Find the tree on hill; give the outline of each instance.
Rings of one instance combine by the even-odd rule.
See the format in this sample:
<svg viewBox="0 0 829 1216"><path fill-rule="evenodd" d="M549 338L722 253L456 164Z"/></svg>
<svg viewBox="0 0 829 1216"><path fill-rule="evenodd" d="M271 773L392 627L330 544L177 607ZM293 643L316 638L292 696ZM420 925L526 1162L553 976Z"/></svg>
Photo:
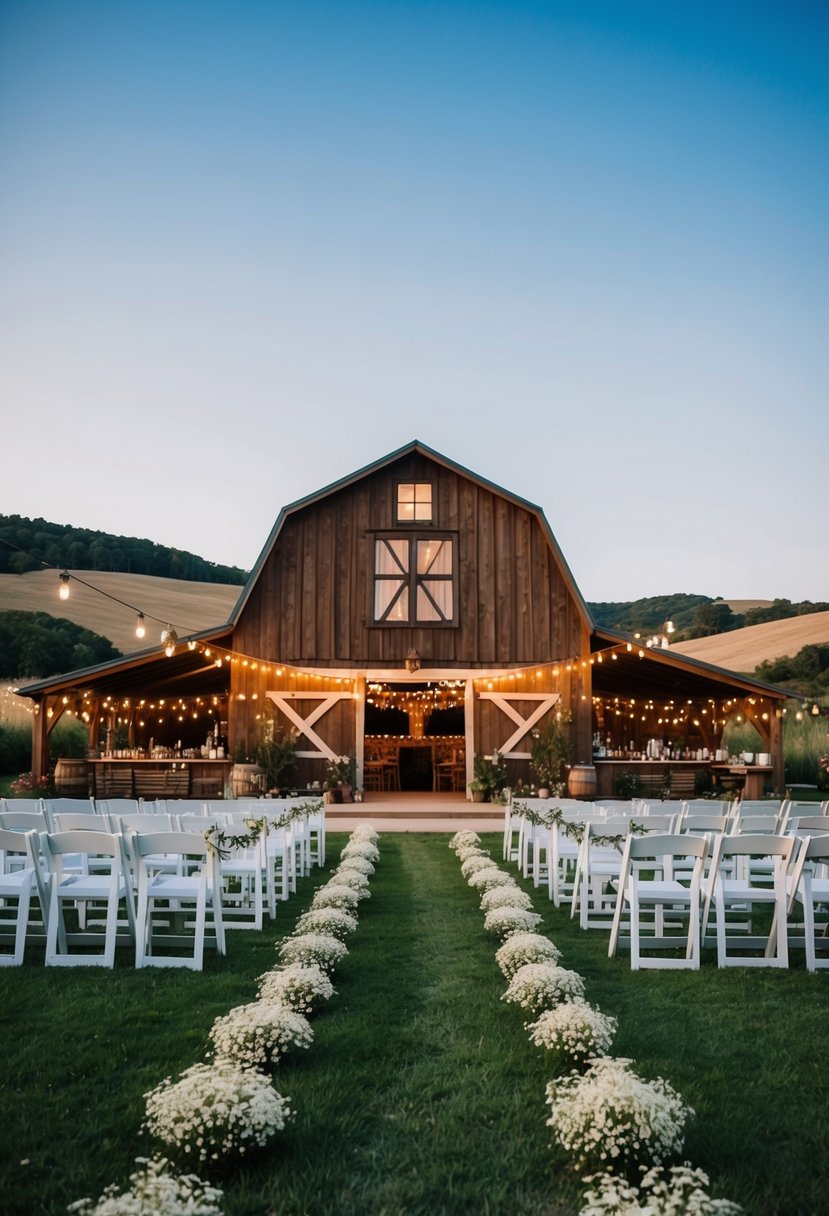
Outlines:
<svg viewBox="0 0 829 1216"><path fill-rule="evenodd" d="M652 633L660 630L670 620L678 634L690 627L698 608L711 602L708 596L678 593L670 596L648 597L631 602L618 602L592 603L588 604L597 626L629 633Z"/></svg>
<svg viewBox="0 0 829 1216"><path fill-rule="evenodd" d="M121 653L108 639L63 618L57 618L45 613L14 610L0 612L0 678L44 678L68 671L91 666L120 657Z"/></svg>
<svg viewBox="0 0 829 1216"><path fill-rule="evenodd" d="M219 565L185 551L159 545L149 540L111 535L107 533L52 523L41 519L33 520L16 515L0 515L0 573L19 574L41 569L43 565L80 570L132 573L201 582L240 585L245 582L246 572L237 567Z"/></svg>
<svg viewBox="0 0 829 1216"><path fill-rule="evenodd" d="M757 667L755 674L758 679L768 683L776 684L810 698L825 697L829 692L829 644L811 644L804 647L793 656L785 656L772 660L766 660Z"/></svg>

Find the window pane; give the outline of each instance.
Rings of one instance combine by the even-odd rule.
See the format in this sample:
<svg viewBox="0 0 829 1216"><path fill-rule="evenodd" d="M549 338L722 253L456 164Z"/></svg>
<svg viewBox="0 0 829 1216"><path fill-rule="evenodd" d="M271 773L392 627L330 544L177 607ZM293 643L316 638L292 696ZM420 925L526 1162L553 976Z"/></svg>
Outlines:
<svg viewBox="0 0 829 1216"><path fill-rule="evenodd" d="M408 589L403 581L398 579L378 579L375 583L375 605L374 616L376 621L382 619L395 597L402 591L391 610L387 619L392 620L408 620Z"/></svg>
<svg viewBox="0 0 829 1216"><path fill-rule="evenodd" d="M400 502L398 505L398 521L410 521L416 518L415 513L416 508L414 502Z"/></svg>
<svg viewBox="0 0 829 1216"><path fill-rule="evenodd" d="M417 542L417 574L437 574L452 575L452 550L451 541L445 540L429 540Z"/></svg>
<svg viewBox="0 0 829 1216"><path fill-rule="evenodd" d="M415 520L428 522L432 520L432 483L399 483L397 487L397 520L402 521L411 521Z"/></svg>
<svg viewBox="0 0 829 1216"><path fill-rule="evenodd" d="M436 609L434 605L426 594L422 585L417 588L417 622L425 622L438 621L442 619L441 615Z"/></svg>
<svg viewBox="0 0 829 1216"><path fill-rule="evenodd" d="M377 540L375 548L375 574L386 575L406 573L409 567L409 545L408 540L395 540Z"/></svg>
<svg viewBox="0 0 829 1216"><path fill-rule="evenodd" d="M451 579L424 579L418 595L418 613L419 619L440 619L451 620L453 616L453 585ZM437 607L439 616L425 617L420 618L420 601L425 589Z"/></svg>
<svg viewBox="0 0 829 1216"><path fill-rule="evenodd" d="M398 486L398 504L411 503L415 501L415 487L414 483L400 483Z"/></svg>

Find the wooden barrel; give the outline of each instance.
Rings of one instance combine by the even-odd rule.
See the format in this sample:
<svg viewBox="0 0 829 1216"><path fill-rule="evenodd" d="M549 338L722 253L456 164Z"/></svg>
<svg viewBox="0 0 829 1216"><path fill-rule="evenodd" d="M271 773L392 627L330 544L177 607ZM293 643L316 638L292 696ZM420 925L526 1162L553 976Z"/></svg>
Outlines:
<svg viewBox="0 0 829 1216"><path fill-rule="evenodd" d="M247 764L237 763L232 766L231 773L231 790L234 798L259 798L264 791L265 774L263 769L255 764Z"/></svg>
<svg viewBox="0 0 829 1216"><path fill-rule="evenodd" d="M56 761L54 782L57 795L63 797L85 798L89 796L89 767L86 759L62 757Z"/></svg>
<svg viewBox="0 0 829 1216"><path fill-rule="evenodd" d="M592 765L573 765L570 770L568 781L568 792L572 797L590 799L596 795L597 781L596 768Z"/></svg>

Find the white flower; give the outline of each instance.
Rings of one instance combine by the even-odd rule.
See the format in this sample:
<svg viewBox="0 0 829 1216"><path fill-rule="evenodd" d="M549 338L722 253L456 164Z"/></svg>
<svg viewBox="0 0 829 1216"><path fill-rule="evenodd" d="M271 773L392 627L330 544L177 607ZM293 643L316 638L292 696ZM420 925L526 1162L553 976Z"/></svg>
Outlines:
<svg viewBox="0 0 829 1216"><path fill-rule="evenodd" d="M473 856L490 857L490 850L486 849L474 844L462 845L457 848L456 855L459 861L462 862Z"/></svg>
<svg viewBox="0 0 829 1216"><path fill-rule="evenodd" d="M547 962L556 965L561 957L561 952L550 939L540 934L529 932L513 932L496 952L496 960L502 972L507 979L511 978L520 967L526 964Z"/></svg>
<svg viewBox="0 0 829 1216"><path fill-rule="evenodd" d="M145 1096L147 1101L144 1128L179 1156L200 1161L218 1161L228 1156L245 1154L251 1147L262 1147L283 1127L291 1112L288 1101L277 1092L264 1074L254 1070L241 1068L227 1060L192 1065L175 1081L167 1078Z"/></svg>
<svg viewBox="0 0 829 1216"><path fill-rule="evenodd" d="M380 838L379 832L371 825L367 823L362 823L355 828L351 834L350 840L366 840L376 845Z"/></svg>
<svg viewBox="0 0 829 1216"><path fill-rule="evenodd" d="M496 865L488 855L478 853L471 856L462 862L461 871L464 877L468 880L471 875L485 869L491 868Z"/></svg>
<svg viewBox="0 0 829 1216"><path fill-rule="evenodd" d="M360 896L358 891L343 883L331 881L317 890L312 901L312 908L336 907L353 915L356 911Z"/></svg>
<svg viewBox="0 0 829 1216"><path fill-rule="evenodd" d="M449 843L449 848L455 850L462 846L467 846L472 845L477 846L481 844L481 839L479 835L473 831L469 830L461 830L454 834Z"/></svg>
<svg viewBox="0 0 829 1216"><path fill-rule="evenodd" d="M369 882L367 877L358 870L354 870L345 862L333 874L326 887L345 887L351 890L357 901L370 898ZM321 891L326 889L321 887L317 893Z"/></svg>
<svg viewBox="0 0 829 1216"><path fill-rule="evenodd" d="M278 947L278 952L284 964L299 963L306 964L313 963L329 971L349 953L346 945L333 935L322 933L305 933L285 938Z"/></svg>
<svg viewBox="0 0 829 1216"><path fill-rule="evenodd" d="M713 1199L706 1193L710 1178L700 1169L695 1169L686 1163L666 1171L658 1166L645 1172L639 1188L626 1183L613 1174L605 1173L594 1175L584 1179L590 1188L587 1192L579 1216L674 1216L737 1216L743 1209L738 1205L723 1199Z"/></svg>
<svg viewBox="0 0 829 1216"><path fill-rule="evenodd" d="M582 1062L588 1058L606 1055L613 1041L617 1026L617 1019L604 1014L581 998L574 998L565 1001L553 1008L542 1012L539 1018L527 1027L531 1040L535 1045L571 1058L574 1062Z"/></svg>
<svg viewBox="0 0 829 1216"><path fill-rule="evenodd" d="M317 907L305 912L298 920L295 927L295 933L321 932L331 934L341 939L356 931L359 922L355 916L339 908L333 907Z"/></svg>
<svg viewBox="0 0 829 1216"><path fill-rule="evenodd" d="M483 892L497 886L516 886L515 881L511 876L498 868L493 861L488 868L480 870L468 878L468 885Z"/></svg>
<svg viewBox="0 0 829 1216"><path fill-rule="evenodd" d="M363 858L374 864L379 863L380 855L379 849L369 841L354 840L352 839L346 845L340 853L340 859L345 860L349 858L358 857Z"/></svg>
<svg viewBox="0 0 829 1216"><path fill-rule="evenodd" d="M693 1111L662 1077L650 1082L639 1078L630 1068L631 1060L606 1057L592 1060L585 1075L572 1073L547 1084L547 1100L552 1112L548 1122L561 1146L574 1155L578 1168L595 1162L603 1167L624 1170L631 1162L660 1163L665 1157L679 1153L683 1147L685 1124Z"/></svg>
<svg viewBox="0 0 829 1216"><path fill-rule="evenodd" d="M531 932L542 920L541 915L525 909L509 906L495 908L485 914L484 927L486 931L495 933L503 937L507 937L511 934L518 932Z"/></svg>
<svg viewBox="0 0 829 1216"><path fill-rule="evenodd" d="M491 888L483 893L480 903L481 910L486 913L496 908L505 907L513 907L531 911L533 907L532 899L527 893L517 886L504 886Z"/></svg>
<svg viewBox="0 0 829 1216"><path fill-rule="evenodd" d="M501 999L510 1002L514 1002L536 1014L546 1008L550 1008L570 997L584 997L584 981L577 972L546 963L530 963L522 966L513 975L506 990Z"/></svg>
<svg viewBox="0 0 829 1216"><path fill-rule="evenodd" d="M375 874L375 866L367 859L359 855L352 854L347 857L340 869L356 872L360 873L367 877Z"/></svg>
<svg viewBox="0 0 829 1216"><path fill-rule="evenodd" d="M313 1031L305 1016L283 1004L258 1000L232 1009L229 1013L215 1020L209 1036L214 1046L216 1057L233 1061L240 1066L264 1069L278 1061L282 1054L294 1047L308 1048L313 1038Z"/></svg>
<svg viewBox="0 0 829 1216"><path fill-rule="evenodd" d="M69 1206L68 1211L84 1216L222 1216L221 1202L224 1192L192 1174L177 1175L171 1172L170 1162L164 1158L147 1159L139 1157L135 1162L142 1168L130 1175L131 1188L119 1193L116 1184L107 1187L96 1204L89 1198L77 1201Z"/></svg>
<svg viewBox="0 0 829 1216"><path fill-rule="evenodd" d="M259 977L259 1000L267 1002L281 1003L292 1009L305 1014L311 1013L316 1005L328 999L336 993L329 977L320 965L295 963L284 967L272 969Z"/></svg>

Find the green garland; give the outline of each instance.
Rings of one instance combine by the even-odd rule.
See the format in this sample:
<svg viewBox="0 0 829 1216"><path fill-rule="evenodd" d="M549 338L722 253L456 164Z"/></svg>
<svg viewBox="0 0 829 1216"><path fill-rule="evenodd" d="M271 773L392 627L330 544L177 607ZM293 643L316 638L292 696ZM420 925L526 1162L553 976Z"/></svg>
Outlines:
<svg viewBox="0 0 829 1216"><path fill-rule="evenodd" d="M545 814L534 810L522 802L515 802L512 809L523 816L535 826L549 827L556 826L568 837L580 844L584 840L585 822L576 820L572 821L565 820L563 809L555 807ZM631 820L625 833L613 834L596 834L591 838L593 843L599 847L622 846L628 834L645 835L650 830L647 826Z"/></svg>

